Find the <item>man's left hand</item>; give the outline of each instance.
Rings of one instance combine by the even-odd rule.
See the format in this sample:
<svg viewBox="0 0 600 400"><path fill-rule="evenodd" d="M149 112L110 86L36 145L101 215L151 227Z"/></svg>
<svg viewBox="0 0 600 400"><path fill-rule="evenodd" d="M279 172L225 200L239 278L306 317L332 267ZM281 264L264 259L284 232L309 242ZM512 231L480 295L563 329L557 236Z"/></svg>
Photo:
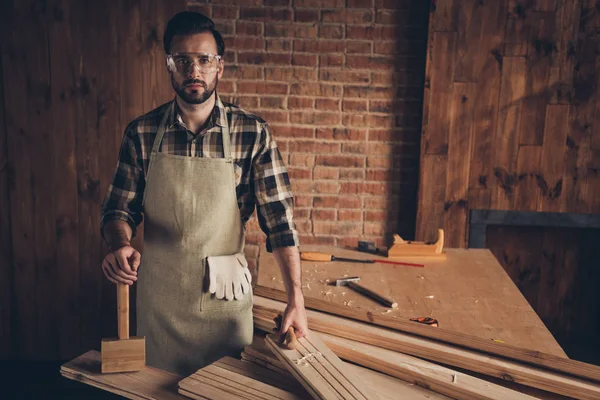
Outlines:
<svg viewBox="0 0 600 400"><path fill-rule="evenodd" d="M307 314L304 305L304 301L302 296L301 300L296 300L289 302L285 310L280 332L279 331L280 336L285 334L291 325L294 329L297 338L305 337L308 332Z"/></svg>

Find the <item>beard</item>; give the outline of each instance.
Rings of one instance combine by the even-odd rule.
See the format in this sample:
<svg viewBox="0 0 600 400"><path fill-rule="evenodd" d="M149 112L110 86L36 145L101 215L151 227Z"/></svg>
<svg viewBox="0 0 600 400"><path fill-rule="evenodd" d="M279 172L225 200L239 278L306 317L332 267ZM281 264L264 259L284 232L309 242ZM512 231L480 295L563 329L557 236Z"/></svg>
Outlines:
<svg viewBox="0 0 600 400"><path fill-rule="evenodd" d="M179 97L188 104L201 104L210 98L215 91L218 83L218 78L216 75L213 81L208 83L197 79L189 79L184 81L180 84L175 80L172 73L171 78L173 88ZM186 87L193 84L196 85L201 85L203 89L201 90L195 89L186 91Z"/></svg>

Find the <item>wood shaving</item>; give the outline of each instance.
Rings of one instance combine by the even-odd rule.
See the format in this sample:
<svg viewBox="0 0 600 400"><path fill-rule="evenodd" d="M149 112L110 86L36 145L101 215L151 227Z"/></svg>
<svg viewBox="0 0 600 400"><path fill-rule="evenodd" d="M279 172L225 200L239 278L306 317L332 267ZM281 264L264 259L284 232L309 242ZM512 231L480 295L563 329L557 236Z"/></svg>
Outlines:
<svg viewBox="0 0 600 400"><path fill-rule="evenodd" d="M314 361L316 356L320 356L323 354L319 352L315 352L317 353L310 353L294 361L295 364L300 366L304 366L308 364L309 362Z"/></svg>
<svg viewBox="0 0 600 400"><path fill-rule="evenodd" d="M434 297L434 295L428 295L430 296L425 296L425 298L429 299L433 299Z"/></svg>

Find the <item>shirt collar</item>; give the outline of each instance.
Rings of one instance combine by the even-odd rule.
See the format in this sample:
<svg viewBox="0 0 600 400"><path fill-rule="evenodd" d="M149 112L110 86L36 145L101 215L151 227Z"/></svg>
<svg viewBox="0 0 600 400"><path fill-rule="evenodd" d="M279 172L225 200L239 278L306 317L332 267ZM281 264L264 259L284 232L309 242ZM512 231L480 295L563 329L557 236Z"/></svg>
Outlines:
<svg viewBox="0 0 600 400"><path fill-rule="evenodd" d="M223 127L227 123L226 118L226 114L225 107L218 94L215 91L215 105L212 112L209 117L209 122L208 122L206 130L211 128L216 125ZM169 107L169 110L172 110L171 114L168 119L168 128L173 129L177 123L178 124L185 128L185 125L181 117L181 112L175 97L172 102L174 107Z"/></svg>

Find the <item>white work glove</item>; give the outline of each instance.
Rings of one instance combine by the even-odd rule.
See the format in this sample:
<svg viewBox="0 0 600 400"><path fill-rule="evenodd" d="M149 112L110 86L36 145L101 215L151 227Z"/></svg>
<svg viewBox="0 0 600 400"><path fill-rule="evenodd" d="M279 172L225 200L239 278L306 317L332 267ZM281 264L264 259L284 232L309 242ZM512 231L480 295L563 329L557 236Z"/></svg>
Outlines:
<svg viewBox="0 0 600 400"><path fill-rule="evenodd" d="M209 281L209 292L216 295L216 298L221 299L225 298L229 301L234 299L241 300L244 294L250 293L251 275L244 254L239 253L234 255L224 256L208 257Z"/></svg>

